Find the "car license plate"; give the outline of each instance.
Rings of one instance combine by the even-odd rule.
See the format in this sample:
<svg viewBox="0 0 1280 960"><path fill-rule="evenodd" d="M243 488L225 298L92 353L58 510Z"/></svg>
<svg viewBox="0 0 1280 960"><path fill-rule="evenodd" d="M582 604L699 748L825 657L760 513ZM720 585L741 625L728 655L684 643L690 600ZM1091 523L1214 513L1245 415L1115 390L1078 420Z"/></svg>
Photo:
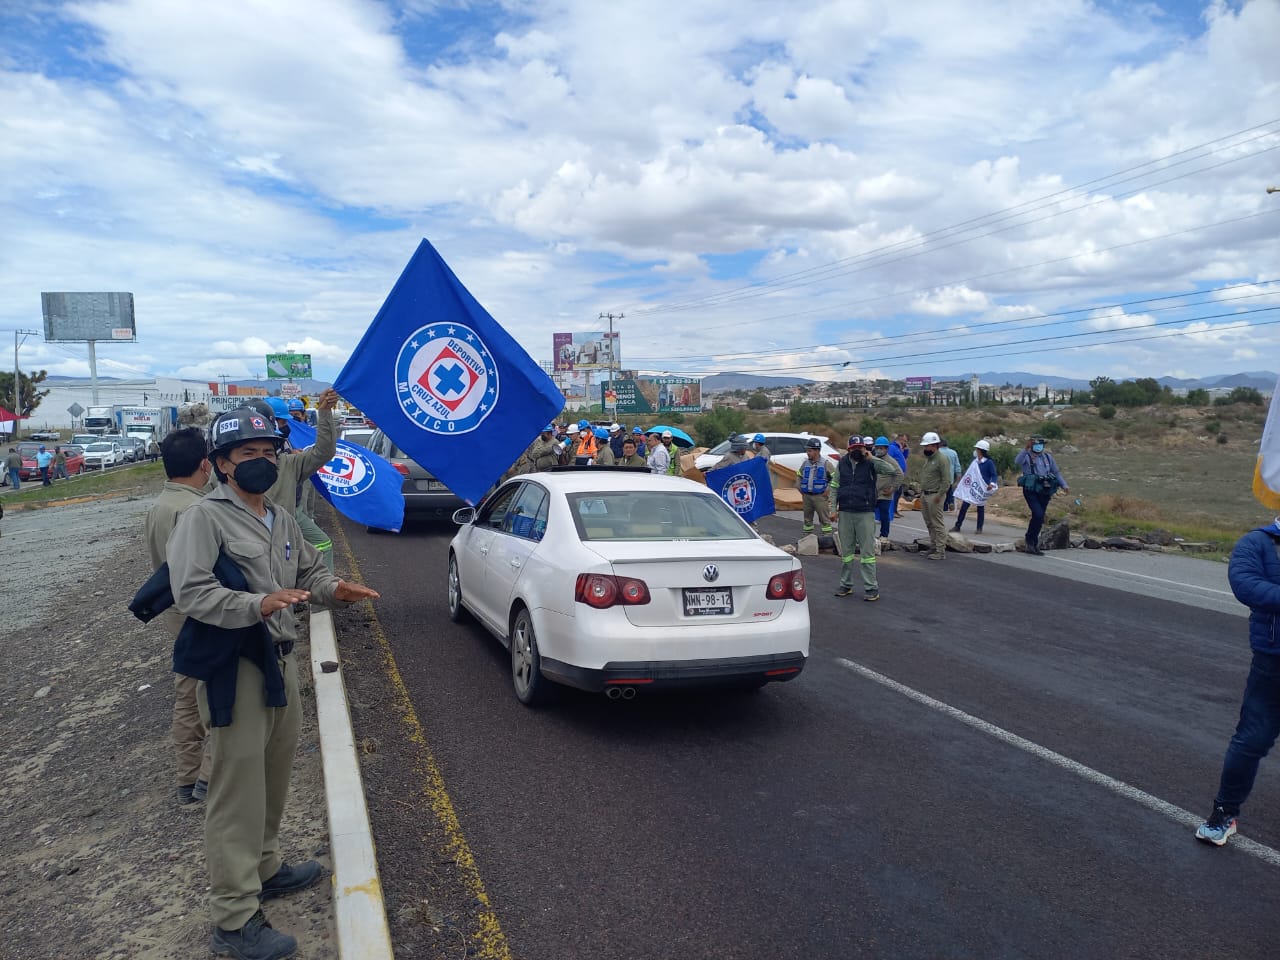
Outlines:
<svg viewBox="0 0 1280 960"><path fill-rule="evenodd" d="M447 487L443 482L436 480L423 480L417 482L418 489L431 492L446 491Z"/></svg>
<svg viewBox="0 0 1280 960"><path fill-rule="evenodd" d="M685 588L683 592L684 611L686 616L732 615L733 611L732 591L728 589L720 590L709 590Z"/></svg>

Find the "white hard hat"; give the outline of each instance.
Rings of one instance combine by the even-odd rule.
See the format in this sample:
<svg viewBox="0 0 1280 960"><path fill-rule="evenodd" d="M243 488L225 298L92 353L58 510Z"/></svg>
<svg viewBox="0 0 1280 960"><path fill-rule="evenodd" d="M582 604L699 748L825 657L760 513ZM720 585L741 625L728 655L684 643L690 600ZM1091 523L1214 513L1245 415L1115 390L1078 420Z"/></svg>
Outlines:
<svg viewBox="0 0 1280 960"><path fill-rule="evenodd" d="M863 444L868 447L874 447L874 438L870 436L864 436L863 439Z"/></svg>
<svg viewBox="0 0 1280 960"><path fill-rule="evenodd" d="M566 434L575 434L579 432L579 427L575 424L571 424L567 429Z"/></svg>
<svg viewBox="0 0 1280 960"><path fill-rule="evenodd" d="M620 425L616 422L612 422L608 428L610 432L616 432L622 429Z"/></svg>
<svg viewBox="0 0 1280 960"><path fill-rule="evenodd" d="M978 441L974 444L974 448L988 453L990 449L990 445L987 440L983 439Z"/></svg>
<svg viewBox="0 0 1280 960"><path fill-rule="evenodd" d="M673 435L670 430L662 431L661 438L664 439L673 439Z"/></svg>
<svg viewBox="0 0 1280 960"><path fill-rule="evenodd" d="M930 431L925 433L920 440L920 444L923 446L934 444L939 444L941 440L938 434L935 432Z"/></svg>

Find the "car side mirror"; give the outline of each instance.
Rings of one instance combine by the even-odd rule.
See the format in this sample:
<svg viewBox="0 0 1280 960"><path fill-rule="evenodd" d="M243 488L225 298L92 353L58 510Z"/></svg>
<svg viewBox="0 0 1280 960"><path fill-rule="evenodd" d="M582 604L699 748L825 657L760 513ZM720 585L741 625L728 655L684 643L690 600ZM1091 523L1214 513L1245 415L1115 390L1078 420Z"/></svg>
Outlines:
<svg viewBox="0 0 1280 960"><path fill-rule="evenodd" d="M474 521L476 514L475 508L470 506L457 509L452 516L453 522L459 526L468 524Z"/></svg>

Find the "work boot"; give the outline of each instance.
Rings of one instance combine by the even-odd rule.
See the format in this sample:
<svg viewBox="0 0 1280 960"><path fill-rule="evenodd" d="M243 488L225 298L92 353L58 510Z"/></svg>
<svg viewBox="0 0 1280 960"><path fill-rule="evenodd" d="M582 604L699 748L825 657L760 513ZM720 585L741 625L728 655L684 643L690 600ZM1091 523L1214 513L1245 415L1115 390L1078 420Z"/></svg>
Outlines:
<svg viewBox="0 0 1280 960"><path fill-rule="evenodd" d="M191 788L191 797L194 802L206 801L208 790L208 782L199 778Z"/></svg>
<svg viewBox="0 0 1280 960"><path fill-rule="evenodd" d="M211 939L210 948L216 954L233 956L239 960L282 960L293 955L297 949L297 942L294 937L275 931L259 908L239 930L226 930L215 927Z"/></svg>
<svg viewBox="0 0 1280 960"><path fill-rule="evenodd" d="M263 901L302 890L318 882L326 874L323 866L315 861L306 861L295 866L283 864L273 876L262 884L262 888L258 898Z"/></svg>
<svg viewBox="0 0 1280 960"><path fill-rule="evenodd" d="M176 803L183 806L193 804L197 801L193 794L195 784L177 785L175 797Z"/></svg>

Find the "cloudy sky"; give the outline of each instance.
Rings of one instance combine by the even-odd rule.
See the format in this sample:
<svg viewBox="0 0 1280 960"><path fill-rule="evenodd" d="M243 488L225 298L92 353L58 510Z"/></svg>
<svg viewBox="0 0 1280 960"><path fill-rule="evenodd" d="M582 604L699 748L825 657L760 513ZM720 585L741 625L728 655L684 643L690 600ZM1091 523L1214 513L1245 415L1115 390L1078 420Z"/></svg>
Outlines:
<svg viewBox="0 0 1280 960"><path fill-rule="evenodd" d="M552 332L600 330L600 312L620 313L623 365L674 373L740 370L837 378L1022 370L1068 376L1193 376L1280 367L1280 199L1264 189L1280 182L1280 1L956 0L797 2L770 0L384 0L0 0L0 365L13 328L41 329L40 291L127 290L135 293L138 342L99 345L99 375L249 376L263 370L267 351L311 352L318 377L335 377L422 236L432 242L471 291L537 360L550 359ZM87 374L85 347L30 338L21 350L23 366Z"/></svg>

